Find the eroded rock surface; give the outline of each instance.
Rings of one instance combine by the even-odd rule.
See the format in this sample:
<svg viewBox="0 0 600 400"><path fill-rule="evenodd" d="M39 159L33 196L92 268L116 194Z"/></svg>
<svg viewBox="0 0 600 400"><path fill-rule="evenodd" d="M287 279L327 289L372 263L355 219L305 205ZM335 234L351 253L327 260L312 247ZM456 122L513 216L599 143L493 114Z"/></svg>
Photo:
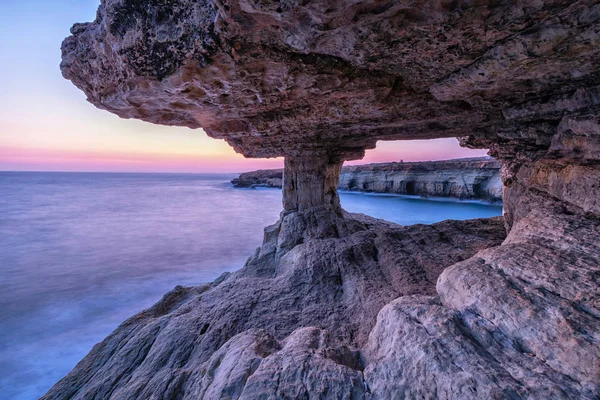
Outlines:
<svg viewBox="0 0 600 400"><path fill-rule="evenodd" d="M462 199L478 199L494 202L501 202L503 186L500 175L501 162L488 158L469 158L452 160L424 162L402 162L347 166L342 167L338 185L338 189L343 190L444 197L452 197ZM243 173L232 181L235 187L264 187L281 188L283 180L283 170L260 170Z"/></svg>
<svg viewBox="0 0 600 400"><path fill-rule="evenodd" d="M599 155L587 151L573 152L568 159L558 157L551 151L547 153L512 153L514 157L505 160L505 221L510 231L502 246L486 249L470 259L451 266L440 275L436 286L438 297L399 298L382 310L363 353L367 361L365 377L383 398L393 393L403 393L405 397L480 398L523 398L592 399L600 396L600 247L599 243L600 221L596 199L600 196L599 171L595 161Z"/></svg>
<svg viewBox="0 0 600 400"><path fill-rule="evenodd" d="M597 67L600 62L598 27L600 5L594 0L566 1L552 0L504 2L387 1L247 1L179 0L174 2L125 0L103 0L95 22L75 25L63 46L62 73L86 93L93 104L127 118L136 118L155 123L203 128L210 136L227 140L235 149L248 156L295 156L309 152L342 154L345 159L360 157L365 148L373 148L377 140L388 140L469 136L523 140L536 145L548 145L563 114L586 115L599 107L600 79Z"/></svg>
<svg viewBox="0 0 600 400"><path fill-rule="evenodd" d="M504 239L505 232L501 218L468 221L447 221L432 225L399 226L361 215L347 215L334 222L296 212L285 215L281 222L265 230L265 242L240 271L220 279L212 284L191 288L178 287L152 308L132 317L101 343L65 378L43 398L52 399L199 398L325 398L361 398L365 393L362 374L363 362L358 350L366 342L380 308L398 296L415 294L434 295L436 279L445 267L470 257L480 250L497 245ZM315 223L327 228L310 230L321 235L299 244L289 240L307 232L306 226Z"/></svg>
<svg viewBox="0 0 600 400"><path fill-rule="evenodd" d="M599 292L596 280L600 263L600 249L597 238L600 225L597 217L579 214L577 219L561 217L539 208L520 221L513 229L502 246L482 251L472 258L454 265L443 272L437 283L438 297L413 297L397 299L382 310L364 353L368 361L365 378L382 398L393 398L395 393L404 393L407 398L429 397L434 391L442 398L469 399L492 398L511 398L594 399L600 392L600 334Z"/></svg>

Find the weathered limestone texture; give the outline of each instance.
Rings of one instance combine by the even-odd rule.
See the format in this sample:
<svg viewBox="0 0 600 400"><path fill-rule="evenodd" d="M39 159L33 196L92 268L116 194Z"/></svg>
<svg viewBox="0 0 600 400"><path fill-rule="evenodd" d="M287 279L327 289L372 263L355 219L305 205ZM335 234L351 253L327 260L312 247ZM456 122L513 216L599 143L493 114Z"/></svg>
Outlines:
<svg viewBox="0 0 600 400"><path fill-rule="evenodd" d="M502 246L481 251L474 257L454 265L443 271L437 282L438 297L414 297L397 299L382 310L363 353L366 359L365 379L377 392L378 398L393 398L395 393L404 393L405 398L429 397L436 392L438 397L462 399L501 398L593 399L599 395L600 348L598 344L600 328L600 302L597 280L600 262L599 221L597 216L576 211L572 214L558 214L554 208L565 206L560 203L539 206L516 222Z"/></svg>
<svg viewBox="0 0 600 400"><path fill-rule="evenodd" d="M442 197L450 197L462 199L476 199L494 202L501 202L503 186L500 175L501 162L489 158L471 158L440 161L418 162L400 162L351 166L346 166L342 168L338 186L339 190L364 191L370 192ZM282 188L283 170L258 170L241 174L238 178L231 180L235 187L263 187Z"/></svg>
<svg viewBox="0 0 600 400"><path fill-rule="evenodd" d="M600 102L600 81L597 67L600 56L597 33L600 5L591 0L569 1L462 2L422 1L409 3L401 1L362 2L351 0L301 2L185 0L170 1L103 0L95 22L75 25L63 45L62 74L85 92L92 103L126 118L136 118L155 123L203 128L210 136L224 139L248 157L297 156L306 153L343 154L345 159L360 158L365 148L373 148L377 140L419 139L470 136L492 138L499 143L514 139L533 146L548 146L563 115L592 115Z"/></svg>
<svg viewBox="0 0 600 400"><path fill-rule="evenodd" d="M337 185L342 166L343 160L336 157L332 158L328 156L316 156L294 157L290 156L285 159L283 186L283 205L284 211L300 211L323 207L336 213L341 213L341 208L337 191Z"/></svg>
<svg viewBox="0 0 600 400"><path fill-rule="evenodd" d="M290 243L289 238L297 238L297 229L306 232L304 225L333 224L310 213L311 221L303 221L299 213L289 213L275 226L265 229L265 242L238 272L225 276L214 283L192 288L177 287L152 308L132 317L101 343L65 378L46 395L45 399L114 399L181 398L185 399L244 398L359 398L364 395L363 374L364 365L358 350L366 341L379 311L385 304L402 295L421 294L434 295L436 278L447 266L469 258L480 250L500 244L506 234L500 218L444 222L432 225L399 226L360 215L347 215L319 238L306 238L300 243Z"/></svg>
<svg viewBox="0 0 600 400"><path fill-rule="evenodd" d="M62 74L86 93L90 102L121 117L205 129L210 136L224 139L247 157L286 156L283 190L284 208L279 223L265 229L264 242L241 270L204 286L174 289L153 307L125 321L46 394L44 399L280 399L284 398L353 399L598 399L600 395L600 10L598 1L376 1L103 0L94 23L76 24L63 44ZM343 161L359 158L379 140L421 139L458 136L463 146L491 149L489 154L501 162L505 218L402 227L342 211L335 190Z"/></svg>

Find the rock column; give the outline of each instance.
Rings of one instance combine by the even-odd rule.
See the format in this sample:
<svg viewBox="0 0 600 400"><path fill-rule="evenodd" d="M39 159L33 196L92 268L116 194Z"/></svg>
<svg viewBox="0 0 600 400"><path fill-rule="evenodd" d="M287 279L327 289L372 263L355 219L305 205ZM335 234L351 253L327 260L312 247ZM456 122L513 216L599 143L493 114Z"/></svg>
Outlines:
<svg viewBox="0 0 600 400"><path fill-rule="evenodd" d="M336 238L364 228L362 224L344 217L337 191L337 186L344 158L339 155L309 153L305 155L286 156L285 162L283 184L283 210L280 220L274 225L265 229L265 239L257 257L248 263L258 265L271 265L270 261L277 259L298 245L315 239Z"/></svg>
<svg viewBox="0 0 600 400"><path fill-rule="evenodd" d="M286 157L285 161L283 185L283 202L284 212L302 212L314 209L329 211L336 214L341 214L341 207L337 190L337 186L343 162L341 157L326 155L308 155L302 156Z"/></svg>

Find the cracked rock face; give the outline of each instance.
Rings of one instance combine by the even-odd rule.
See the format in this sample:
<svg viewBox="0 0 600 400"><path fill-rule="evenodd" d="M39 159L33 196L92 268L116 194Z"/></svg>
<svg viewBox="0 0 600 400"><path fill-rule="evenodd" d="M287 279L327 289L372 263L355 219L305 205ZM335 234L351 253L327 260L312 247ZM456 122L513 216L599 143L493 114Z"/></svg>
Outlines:
<svg viewBox="0 0 600 400"><path fill-rule="evenodd" d="M600 224L598 217L590 214L560 215L552 208L561 205L545 202L514 225L503 245L479 252L476 256L454 265L443 271L437 282L438 297L415 296L398 298L382 309L364 352L368 364L364 378L377 389L378 398L393 398L395 393L404 393L406 398L430 397L433 392L444 393L438 397L455 399L506 398L575 399L594 399L600 394L600 299L597 278L600 262L598 235Z"/></svg>
<svg viewBox="0 0 600 400"><path fill-rule="evenodd" d="M348 215L336 220L335 234L327 230L320 239L313 236L303 244L290 243L288 238L297 236L295 229L305 232L310 221L303 221L300 213L290 213L274 226L266 229L265 242L247 262L244 268L211 284L192 288L177 287L152 308L129 319L92 351L71 373L48 392L44 399L130 399L165 398L173 399L264 398L362 398L366 394L363 384L363 362L359 349L366 343L379 311L385 304L402 295L434 295L436 278L445 267L470 257L480 250L500 244L506 234L500 218L464 221L449 221L431 225L400 226L360 215ZM315 219L314 212L305 217Z"/></svg>

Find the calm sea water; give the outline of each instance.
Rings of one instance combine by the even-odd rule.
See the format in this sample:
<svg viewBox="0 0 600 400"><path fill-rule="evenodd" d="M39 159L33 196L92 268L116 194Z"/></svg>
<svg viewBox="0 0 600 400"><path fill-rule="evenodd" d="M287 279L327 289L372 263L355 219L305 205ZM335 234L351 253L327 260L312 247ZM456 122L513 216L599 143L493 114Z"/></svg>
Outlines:
<svg viewBox="0 0 600 400"><path fill-rule="evenodd" d="M273 189L233 189L229 181L236 175L196 174L0 173L0 399L37 399L55 382L66 374L89 350L128 317L152 304L176 285L194 285L213 280L224 272L238 269L261 241L263 227L275 222L281 209L281 192ZM402 224L431 223L446 219L465 219L501 215L501 207L471 202L441 201L391 196L341 192L342 205L349 211L360 212Z"/></svg>

